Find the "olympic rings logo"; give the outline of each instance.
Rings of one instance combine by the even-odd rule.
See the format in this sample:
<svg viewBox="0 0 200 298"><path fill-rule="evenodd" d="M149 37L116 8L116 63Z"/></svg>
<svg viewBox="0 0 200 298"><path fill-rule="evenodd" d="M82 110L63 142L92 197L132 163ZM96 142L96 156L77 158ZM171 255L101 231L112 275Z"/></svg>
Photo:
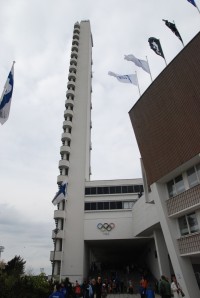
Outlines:
<svg viewBox="0 0 200 298"><path fill-rule="evenodd" d="M98 223L97 228L103 232L105 231L109 231L108 232L115 228L115 224L113 223L109 223L111 224L106 223L102 224L103 223Z"/></svg>

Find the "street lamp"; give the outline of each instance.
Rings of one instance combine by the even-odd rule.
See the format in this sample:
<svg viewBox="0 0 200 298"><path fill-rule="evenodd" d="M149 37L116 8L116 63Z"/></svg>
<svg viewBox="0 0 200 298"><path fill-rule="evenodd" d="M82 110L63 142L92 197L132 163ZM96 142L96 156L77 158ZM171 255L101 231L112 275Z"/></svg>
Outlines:
<svg viewBox="0 0 200 298"><path fill-rule="evenodd" d="M53 281L54 272L55 264L55 259L56 245L57 235L59 231L59 229L57 228L53 230L53 231L55 235L55 237L53 241L54 241L54 248L53 257L52 266L52 270L51 281Z"/></svg>
<svg viewBox="0 0 200 298"><path fill-rule="evenodd" d="M4 246L0 246L0 260L1 258L1 254L4 250L5 247Z"/></svg>

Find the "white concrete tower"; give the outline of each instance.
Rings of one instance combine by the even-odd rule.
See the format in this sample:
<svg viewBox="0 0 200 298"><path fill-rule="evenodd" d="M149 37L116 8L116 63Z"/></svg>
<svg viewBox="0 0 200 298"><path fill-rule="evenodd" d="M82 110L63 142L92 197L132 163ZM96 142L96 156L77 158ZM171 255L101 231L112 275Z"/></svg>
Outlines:
<svg viewBox="0 0 200 298"><path fill-rule="evenodd" d="M83 21L75 23L74 27L71 52L66 98L64 116L62 139L62 145L60 149L61 159L59 162L60 175L56 178L59 186L64 180L68 180L67 199L58 204L58 210L55 210L54 214L57 230L53 232L52 237L55 244L55 250L51 252L50 259L54 263L52 275L62 278L68 277L72 280L82 280L84 273L84 205L85 181L90 180L90 161L91 139L91 95L92 89L91 85L92 71L92 37L89 21Z"/></svg>

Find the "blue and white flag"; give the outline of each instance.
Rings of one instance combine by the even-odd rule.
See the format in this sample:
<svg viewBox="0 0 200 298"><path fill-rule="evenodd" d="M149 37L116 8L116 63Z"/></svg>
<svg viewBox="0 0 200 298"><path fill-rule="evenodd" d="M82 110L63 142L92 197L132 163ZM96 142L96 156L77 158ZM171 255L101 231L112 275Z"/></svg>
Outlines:
<svg viewBox="0 0 200 298"><path fill-rule="evenodd" d="M150 71L149 66L147 61L136 58L134 55L130 54L129 55L125 55L124 58L124 59L128 61L133 61L131 62L135 63L135 65L142 68L142 69L150 74Z"/></svg>
<svg viewBox="0 0 200 298"><path fill-rule="evenodd" d="M117 74L113 72L109 71L108 74L108 75L116 77L118 81L122 82L123 83L128 83L133 84L137 86L138 86L137 77L137 75L136 74L122 75Z"/></svg>
<svg viewBox="0 0 200 298"><path fill-rule="evenodd" d="M3 125L7 120L9 116L10 109L12 96L13 89L14 83L14 61L10 72L7 79L2 95L0 101L0 123Z"/></svg>
<svg viewBox="0 0 200 298"><path fill-rule="evenodd" d="M186 0L189 2L196 7L197 7L197 6L194 0Z"/></svg>
<svg viewBox="0 0 200 298"><path fill-rule="evenodd" d="M53 205L57 205L58 204L63 200L64 200L67 192L67 181L63 181L58 192L56 194L52 201Z"/></svg>

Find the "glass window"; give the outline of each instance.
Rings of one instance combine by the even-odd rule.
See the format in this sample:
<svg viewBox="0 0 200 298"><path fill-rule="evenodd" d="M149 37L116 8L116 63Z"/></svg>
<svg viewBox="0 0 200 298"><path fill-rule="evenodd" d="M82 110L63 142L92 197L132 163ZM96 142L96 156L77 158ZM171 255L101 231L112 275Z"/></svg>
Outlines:
<svg viewBox="0 0 200 298"><path fill-rule="evenodd" d="M170 197L172 197L176 195L174 181L172 180L168 182L167 185L169 196Z"/></svg>
<svg viewBox="0 0 200 298"><path fill-rule="evenodd" d="M84 206L84 210L90 210L90 203L85 203Z"/></svg>
<svg viewBox="0 0 200 298"><path fill-rule="evenodd" d="M103 210L103 202L98 202L97 205L97 210Z"/></svg>
<svg viewBox="0 0 200 298"><path fill-rule="evenodd" d="M128 193L133 193L133 186L128 186Z"/></svg>
<svg viewBox="0 0 200 298"><path fill-rule="evenodd" d="M96 210L96 201L95 203L91 203L91 210Z"/></svg>
<svg viewBox="0 0 200 298"><path fill-rule="evenodd" d="M116 209L116 202L114 201L115 202L110 202L110 209Z"/></svg>
<svg viewBox="0 0 200 298"><path fill-rule="evenodd" d="M198 180L196 172L194 167L191 168L187 170L187 174L188 178L189 186L192 187L198 184Z"/></svg>
<svg viewBox="0 0 200 298"><path fill-rule="evenodd" d="M182 236L189 234L194 233L198 231L199 231L198 221L197 220L196 215L195 213L191 213L183 216L178 219L179 224L180 232Z"/></svg>
<svg viewBox="0 0 200 298"><path fill-rule="evenodd" d="M181 193L186 190L185 189L183 178L182 175L180 175L176 177L175 180L175 185L177 194Z"/></svg>
<svg viewBox="0 0 200 298"><path fill-rule="evenodd" d="M96 194L96 187L91 187L91 195L94 194Z"/></svg>
<svg viewBox="0 0 200 298"><path fill-rule="evenodd" d="M122 209L122 203L123 202L120 201L116 202L116 209Z"/></svg>
<svg viewBox="0 0 200 298"><path fill-rule="evenodd" d="M189 234L188 226L187 224L186 217L184 216L178 219L179 225L181 236L183 236Z"/></svg>
<svg viewBox="0 0 200 298"><path fill-rule="evenodd" d="M105 210L109 210L109 202L103 202L103 209Z"/></svg>
<svg viewBox="0 0 200 298"><path fill-rule="evenodd" d="M193 233L198 231L199 230L198 223L196 216L196 214L194 213L190 213L192 214L187 215L188 225L189 225L190 233Z"/></svg>
<svg viewBox="0 0 200 298"><path fill-rule="evenodd" d="M200 182L200 163L196 165L197 174Z"/></svg>
<svg viewBox="0 0 200 298"><path fill-rule="evenodd" d="M128 193L127 186L122 186L122 193Z"/></svg>
<svg viewBox="0 0 200 298"><path fill-rule="evenodd" d="M139 193L140 191L140 186L138 185L134 185L134 192Z"/></svg>
<svg viewBox="0 0 200 298"><path fill-rule="evenodd" d="M103 187L103 193L105 194L109 194L109 187Z"/></svg>
<svg viewBox="0 0 200 298"><path fill-rule="evenodd" d="M116 193L121 193L121 186L116 186Z"/></svg>
<svg viewBox="0 0 200 298"><path fill-rule="evenodd" d="M103 194L103 188L101 187L97 187L97 194Z"/></svg>
<svg viewBox="0 0 200 298"><path fill-rule="evenodd" d="M90 188L85 188L85 195L90 195Z"/></svg>
<svg viewBox="0 0 200 298"><path fill-rule="evenodd" d="M114 187L110 187L110 194L115 194L116 192L116 188Z"/></svg>
<svg viewBox="0 0 200 298"><path fill-rule="evenodd" d="M132 208L134 204L134 202L123 202L123 209L132 209Z"/></svg>

